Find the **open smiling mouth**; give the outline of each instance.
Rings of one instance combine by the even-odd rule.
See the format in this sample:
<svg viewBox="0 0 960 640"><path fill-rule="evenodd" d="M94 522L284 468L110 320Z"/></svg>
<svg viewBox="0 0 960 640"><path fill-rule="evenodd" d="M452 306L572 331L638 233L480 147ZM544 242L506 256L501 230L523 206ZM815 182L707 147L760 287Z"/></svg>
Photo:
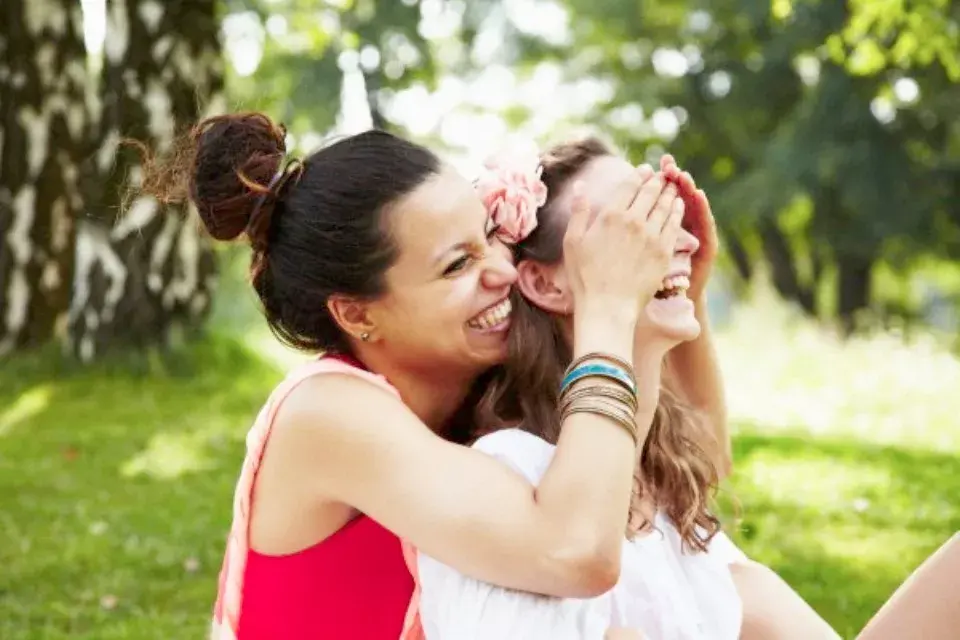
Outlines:
<svg viewBox="0 0 960 640"><path fill-rule="evenodd" d="M476 316L467 323L469 327L480 330L487 330L499 328L504 325L509 318L512 311L512 305L509 299L504 299L503 301L489 308Z"/></svg>
<svg viewBox="0 0 960 640"><path fill-rule="evenodd" d="M690 284L689 277L684 275L670 276L664 280L661 289L656 292L655 298L663 300L679 296L685 297Z"/></svg>

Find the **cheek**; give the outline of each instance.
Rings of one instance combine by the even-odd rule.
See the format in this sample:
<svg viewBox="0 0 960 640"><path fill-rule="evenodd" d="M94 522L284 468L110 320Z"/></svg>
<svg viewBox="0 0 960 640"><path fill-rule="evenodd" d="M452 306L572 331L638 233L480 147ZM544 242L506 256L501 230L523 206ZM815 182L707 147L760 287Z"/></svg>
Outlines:
<svg viewBox="0 0 960 640"><path fill-rule="evenodd" d="M403 308L403 322L399 323L400 329L419 334L425 334L434 340L459 329L472 313L477 289L476 279L470 276L432 283L404 301Z"/></svg>

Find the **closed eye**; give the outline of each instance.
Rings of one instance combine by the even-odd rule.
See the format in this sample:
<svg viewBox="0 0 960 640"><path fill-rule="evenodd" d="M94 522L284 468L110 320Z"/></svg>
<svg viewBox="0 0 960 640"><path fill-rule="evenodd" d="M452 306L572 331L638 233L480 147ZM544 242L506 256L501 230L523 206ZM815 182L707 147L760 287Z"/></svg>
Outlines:
<svg viewBox="0 0 960 640"><path fill-rule="evenodd" d="M463 269L468 263L471 256L465 255L454 261L444 270L443 275L447 276L457 272Z"/></svg>

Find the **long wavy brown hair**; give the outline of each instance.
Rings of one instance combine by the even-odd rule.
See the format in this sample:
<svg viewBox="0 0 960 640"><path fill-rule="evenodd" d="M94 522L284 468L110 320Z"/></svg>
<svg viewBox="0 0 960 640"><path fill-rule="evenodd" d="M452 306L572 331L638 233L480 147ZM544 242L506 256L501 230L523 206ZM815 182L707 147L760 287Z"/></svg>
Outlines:
<svg viewBox="0 0 960 640"><path fill-rule="evenodd" d="M639 508L645 498L651 498L675 525L686 548L703 552L720 527L720 521L708 510L719 481L717 466L706 449L713 447L713 437L702 414L686 403L674 387L671 372L664 370L658 403L649 433L638 456L627 536L652 527ZM572 359L571 349L561 330L560 319L535 306L515 292L507 362L492 373L475 411L475 424L486 426L481 434L516 425L555 444L559 436L558 391L563 372ZM538 228L516 248L516 260L533 260L546 264L556 264L562 260L562 242L569 216L556 206L557 197L576 175L593 159L614 154L601 140L590 138L555 146L541 156L542 178L548 188L548 200L538 213Z"/></svg>

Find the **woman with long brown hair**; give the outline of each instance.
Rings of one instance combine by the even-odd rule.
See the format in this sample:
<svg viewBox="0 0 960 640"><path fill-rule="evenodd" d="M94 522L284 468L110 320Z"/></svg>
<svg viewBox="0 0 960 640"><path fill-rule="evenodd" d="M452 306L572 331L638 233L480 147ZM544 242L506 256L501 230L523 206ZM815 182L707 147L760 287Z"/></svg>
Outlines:
<svg viewBox="0 0 960 640"><path fill-rule="evenodd" d="M422 621L428 640L499 638L594 640L605 636L654 640L688 639L819 640L839 637L777 574L745 557L721 531L719 520L710 512L710 499L722 474L730 470L730 446L722 400L722 387L709 335L703 288L716 248L716 233L706 197L668 155L661 164L661 175L678 185L686 204L685 230L678 236L670 269L655 298L647 304L634 338L636 376L661 389L652 424L639 416L635 476L619 582L607 594L587 599L557 599L498 587L467 577L426 555L418 556ZM535 485L556 455L557 425L575 406L576 400L558 398L576 361L569 342L576 322L570 291L575 284L562 243L575 197L585 197L595 212L603 210L612 187L631 166L597 139L559 145L526 164L525 171L542 179L550 196L537 213L536 230L515 246L518 275L508 359L477 408L477 423L488 426L473 447L494 456ZM945 639L958 623L957 599L942 595L951 571L960 568L960 540L954 538L929 560L878 615L861 637L876 640L917 637ZM513 158L513 168L494 167L493 178L478 185L490 210L509 208L511 201L503 196L531 181L514 177L523 162Z"/></svg>
<svg viewBox="0 0 960 640"><path fill-rule="evenodd" d="M701 272L694 272L694 259L711 222L703 195L696 192L691 181L669 159L661 166L661 177L682 187L689 217L687 228L678 235L669 269L655 298L646 304L634 336L634 374L652 388L661 388L653 421L640 422L634 484L623 551L621 580L610 592L592 599L558 601L500 589L458 576L427 556L419 557L423 619L428 638L511 637L599 638L612 625L639 629L649 638L700 637L736 638L740 628L740 606L728 563L744 557L720 531L719 520L708 510L711 493L729 459L719 381L707 334L701 335L703 272L710 266L700 261ZM578 193L598 212L606 205L611 188L630 165L593 139L554 147L538 159L548 197L538 213L536 230L515 246L518 274L508 360L477 407L476 424L488 425L488 432L473 445L506 463L535 485L552 458L558 423L576 407L576 399L559 399L571 371L578 367L569 341L576 323L571 294L576 276L569 272L563 245L571 206ZM514 167L494 166L491 178L477 185L492 212L511 205L498 194L523 186ZM679 344L697 342L698 353L681 353L684 358L697 361L697 367L684 372L685 361L671 362L679 375L665 379L667 357ZM694 411L688 399L699 392L705 412ZM537 172L537 158L526 161L527 172ZM497 610L505 615L483 614Z"/></svg>

